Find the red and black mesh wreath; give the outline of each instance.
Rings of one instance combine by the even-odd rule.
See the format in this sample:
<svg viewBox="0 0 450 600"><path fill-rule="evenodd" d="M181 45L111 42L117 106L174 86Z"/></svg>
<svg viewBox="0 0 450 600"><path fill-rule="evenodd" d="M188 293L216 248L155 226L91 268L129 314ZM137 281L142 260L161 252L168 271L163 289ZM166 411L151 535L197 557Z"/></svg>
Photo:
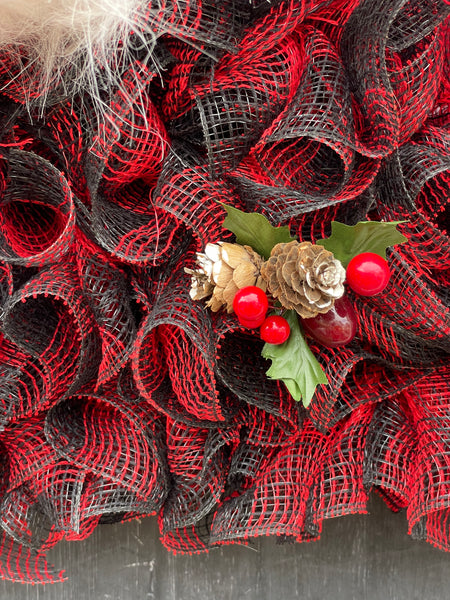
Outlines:
<svg viewBox="0 0 450 600"><path fill-rule="evenodd" d="M365 511L370 490L376 490L393 510L405 510L410 535L450 551L450 292L450 4L442 0L237 0L168 2L159 17L149 11L150 27L163 27L152 62L138 43L120 67L122 86L104 99L106 118L99 122L87 97L53 99L44 113L25 106L24 86L33 86L33 71L21 72L12 55L1 52L0 80L0 577L21 582L54 582L63 576L46 562L45 552L60 540L85 539L98 524L157 514L163 543L172 552L202 552L213 546L273 534L301 541L319 538L324 519ZM222 227L225 212L219 202L262 213L274 224L287 224L301 240L315 241L329 234L331 221L396 220L408 241L387 253L393 277L383 295L367 299L348 293L358 316L357 338L343 349L311 345L331 384L319 387L308 410L296 404L282 384L266 378L267 363L261 356L261 341L229 315L211 313L190 298L188 269L207 243L231 237Z"/></svg>

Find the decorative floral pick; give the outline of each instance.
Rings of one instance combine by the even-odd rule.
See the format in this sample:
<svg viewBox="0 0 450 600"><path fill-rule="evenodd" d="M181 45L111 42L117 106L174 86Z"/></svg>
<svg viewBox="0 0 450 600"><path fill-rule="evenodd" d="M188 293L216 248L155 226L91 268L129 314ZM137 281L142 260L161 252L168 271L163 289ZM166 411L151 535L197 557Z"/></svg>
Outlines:
<svg viewBox="0 0 450 600"><path fill-rule="evenodd" d="M354 337L356 330L356 317L352 304L345 296L344 281L357 293L367 296L382 293L389 281L390 273L385 250L390 246L405 242L407 238L397 231L396 226L402 222L360 222L352 227L333 220L331 236L313 244L308 241L298 241L292 237L288 226L274 227L262 214L245 212L224 204L227 215L222 226L235 235L236 242L207 243L203 253L198 253L196 269L185 269L191 276L191 297L195 300L206 300L206 305L214 312L225 310L229 313L235 313L242 326L252 329L259 328L262 339L266 342L261 355L273 362L266 374L270 378L283 381L293 398L308 407L318 385L327 385L327 376L306 342L302 329L325 346L336 347L348 344Z"/></svg>

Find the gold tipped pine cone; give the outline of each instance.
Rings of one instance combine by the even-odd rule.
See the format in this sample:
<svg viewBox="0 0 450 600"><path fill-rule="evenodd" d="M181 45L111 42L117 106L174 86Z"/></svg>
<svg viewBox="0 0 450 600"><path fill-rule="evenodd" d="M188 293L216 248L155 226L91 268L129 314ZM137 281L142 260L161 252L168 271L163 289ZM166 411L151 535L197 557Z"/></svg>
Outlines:
<svg viewBox="0 0 450 600"><path fill-rule="evenodd" d="M260 271L264 259L249 246L243 246L238 244L225 242L214 243L207 243L204 253L197 253L197 266L195 270L186 268L185 271L191 275L191 284L190 295L193 300L199 300L211 296L206 304L215 313L224 307L228 313L233 312L233 300L238 290L244 287L254 285L266 290L266 283L261 276Z"/></svg>
<svg viewBox="0 0 450 600"><path fill-rule="evenodd" d="M309 242L301 242L294 241L287 243L281 243L274 246L270 258L261 266L261 274L267 283L268 290L273 297L279 301L284 308L295 311L303 318L311 318L320 313L327 313L333 306L335 300L343 296L344 292L345 269L332 253L319 245L314 245Z"/></svg>

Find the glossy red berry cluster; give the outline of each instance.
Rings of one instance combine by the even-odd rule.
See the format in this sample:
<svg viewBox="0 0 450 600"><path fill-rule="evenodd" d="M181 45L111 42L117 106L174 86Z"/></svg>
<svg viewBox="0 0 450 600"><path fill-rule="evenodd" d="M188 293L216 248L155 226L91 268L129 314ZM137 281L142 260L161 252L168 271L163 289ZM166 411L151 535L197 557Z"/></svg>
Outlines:
<svg viewBox="0 0 450 600"><path fill-rule="evenodd" d="M277 315L271 315L265 319L260 328L260 333L261 337L265 342L277 345L284 343L289 338L290 332L290 325L284 317Z"/></svg>
<svg viewBox="0 0 450 600"><path fill-rule="evenodd" d="M261 289L255 286L248 286L241 289L237 292L233 302L233 308L241 325L251 329L260 328L260 334L262 339L268 343L278 345L283 343L289 338L290 332L290 328L289 324L285 318L281 316L275 315L266 316L269 306L268 298L265 292Z"/></svg>
<svg viewBox="0 0 450 600"><path fill-rule="evenodd" d="M283 344L290 336L290 325L284 317L277 315L266 316L269 306L268 297L263 290L255 286L248 286L238 291L233 302L233 308L241 325L253 329L260 328L260 335L265 342L273 344ZM301 321L305 333L322 344L329 347L337 347L345 345L351 342L356 334L357 324L357 318L352 304L347 297L343 296L335 301L334 305L327 313L318 315ZM347 283L352 290L359 295L368 297L380 294L388 285L390 278L390 271L387 261L376 253L366 252L357 255L350 261L346 271L346 277Z"/></svg>
<svg viewBox="0 0 450 600"><path fill-rule="evenodd" d="M387 261L378 254L370 252L366 252L357 255L349 262L346 272L346 280L350 288L359 295L364 296L374 296L381 293L386 287L390 278L390 270Z"/></svg>
<svg viewBox="0 0 450 600"><path fill-rule="evenodd" d="M255 328L260 326L265 319L269 304L267 295L261 288L254 286L248 286L239 290L236 294L233 303L233 309L237 316L240 323L249 328Z"/></svg>

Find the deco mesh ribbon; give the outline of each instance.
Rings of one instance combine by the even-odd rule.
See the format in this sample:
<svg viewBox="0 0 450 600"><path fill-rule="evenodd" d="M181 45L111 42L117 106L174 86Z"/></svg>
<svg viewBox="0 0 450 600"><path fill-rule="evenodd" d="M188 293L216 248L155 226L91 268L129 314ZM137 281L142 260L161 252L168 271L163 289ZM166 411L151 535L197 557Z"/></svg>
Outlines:
<svg viewBox="0 0 450 600"><path fill-rule="evenodd" d="M5 52L1 56L0 261L0 389L1 505L0 576L14 581L46 583L64 577L46 562L46 551L60 540L84 540L97 525L157 514L162 542L172 552L198 553L222 544L273 534L298 541L318 539L324 519L365 511L370 491L378 492L392 510L405 510L410 535L450 551L450 321L449 302L450 262L449 213L450 179L450 3L442 0L172 0L161 15L169 32L158 39L153 62L139 43L121 67L123 84L115 96L105 98L106 116L99 126L86 97L54 101L43 116L34 116L24 105L24 86L32 85ZM366 299L348 293L358 315L358 335L348 347L333 349L311 345L331 384L319 387L308 411L294 402L280 382L268 380L260 340L228 314L213 314L190 299L188 274L205 243L231 238L221 227L225 213L219 202L263 214L274 224L287 224L299 239L314 241L328 235L333 218L351 225L362 219L408 221L398 227L409 241L388 252L393 276L384 295Z"/></svg>

